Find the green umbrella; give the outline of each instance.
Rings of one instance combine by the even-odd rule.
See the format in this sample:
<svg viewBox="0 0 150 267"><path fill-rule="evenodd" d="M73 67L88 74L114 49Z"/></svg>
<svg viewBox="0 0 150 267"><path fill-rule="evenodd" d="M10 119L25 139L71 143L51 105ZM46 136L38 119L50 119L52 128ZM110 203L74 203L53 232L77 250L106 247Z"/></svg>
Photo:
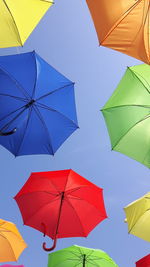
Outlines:
<svg viewBox="0 0 150 267"><path fill-rule="evenodd" d="M49 254L48 267L94 267L92 266L99 267L119 267L115 263L109 256L108 254L101 250L88 248L75 245L72 246Z"/></svg>
<svg viewBox="0 0 150 267"><path fill-rule="evenodd" d="M107 126L111 141L112 149L122 153L142 163L148 167L150 167L150 66L145 64L134 66L132 67L128 67L125 74L113 94L105 105L102 110Z"/></svg>

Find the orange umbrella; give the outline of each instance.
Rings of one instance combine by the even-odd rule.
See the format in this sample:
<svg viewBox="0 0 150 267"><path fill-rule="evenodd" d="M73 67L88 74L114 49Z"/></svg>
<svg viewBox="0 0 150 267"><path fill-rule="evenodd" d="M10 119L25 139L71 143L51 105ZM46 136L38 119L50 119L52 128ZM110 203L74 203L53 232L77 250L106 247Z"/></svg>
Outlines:
<svg viewBox="0 0 150 267"><path fill-rule="evenodd" d="M121 52L150 64L150 28L149 24L150 20L150 0L90 0L86 0L92 16L98 36L100 44L101 45Z"/></svg>
<svg viewBox="0 0 150 267"><path fill-rule="evenodd" d="M18 230L15 224L11 222L0 219L0 262L4 262L17 261L20 255L27 246L21 235Z"/></svg>

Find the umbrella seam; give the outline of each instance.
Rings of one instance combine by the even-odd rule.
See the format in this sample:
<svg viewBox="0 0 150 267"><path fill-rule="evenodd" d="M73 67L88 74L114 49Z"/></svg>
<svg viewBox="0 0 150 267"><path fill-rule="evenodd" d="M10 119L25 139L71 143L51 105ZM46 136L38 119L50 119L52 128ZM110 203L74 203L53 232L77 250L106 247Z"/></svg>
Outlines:
<svg viewBox="0 0 150 267"><path fill-rule="evenodd" d="M33 107L32 105L31 108L29 106L27 121L26 122L26 126L21 140L19 145L15 154L15 158L17 156L23 143L27 130L31 116L32 111Z"/></svg>
<svg viewBox="0 0 150 267"><path fill-rule="evenodd" d="M79 199L76 198L75 200L79 200L87 202L87 203L93 207L100 213L101 217L101 218L105 218L103 220L107 218L108 218L106 212L104 207L104 209L105 215L102 215L100 209L99 211L98 207L95 206L87 200L81 198ZM68 199L69 201L69 198L67 195ZM101 219L101 221L102 221L102 220Z"/></svg>
<svg viewBox="0 0 150 267"><path fill-rule="evenodd" d="M150 91L149 90L141 80L138 76L138 75L142 77L142 79L146 81L146 83L148 83L144 78L144 77L135 71L133 71L129 66L128 68L131 72L131 74L132 72L141 84L142 82L142 84L148 93L150 94ZM148 85L150 86L149 83Z"/></svg>
<svg viewBox="0 0 150 267"><path fill-rule="evenodd" d="M34 50L33 52L34 56L35 70L35 80L32 94L32 100L34 98L36 89L37 81L37 65L36 54Z"/></svg>
<svg viewBox="0 0 150 267"><path fill-rule="evenodd" d="M1 118L0 117L0 121L1 121L5 119L14 113L25 107L26 106L22 106L16 110L13 110L13 111L6 115Z"/></svg>
<svg viewBox="0 0 150 267"><path fill-rule="evenodd" d="M15 20L13 15L7 3L6 4L6 0L3 0L3 2L11 16L17 31L19 38L19 43L20 41L22 48L23 46L23 45L19 31L18 27Z"/></svg>
<svg viewBox="0 0 150 267"><path fill-rule="evenodd" d="M64 89L64 88L69 86L72 85L76 84L72 82L70 83L65 85L61 87L57 88L50 92L42 96L41 96L35 100L37 101L48 96L49 95L54 93L59 90Z"/></svg>
<svg viewBox="0 0 150 267"><path fill-rule="evenodd" d="M6 129L19 117L25 110L25 108L17 114L14 118L3 126L0 130L1 133L4 129ZM19 111L21 109L20 107Z"/></svg>
<svg viewBox="0 0 150 267"><path fill-rule="evenodd" d="M4 94L0 93L0 96L3 96L15 98L17 100L24 101L22 102L27 102L27 99L15 96L7 94Z"/></svg>
<svg viewBox="0 0 150 267"><path fill-rule="evenodd" d="M139 0L139 1L135 3L125 12L121 15L120 19L118 19L106 35L100 43L100 45L103 45L103 43L110 35L117 27L124 19L125 17L126 19L126 17L138 4L142 2L142 0Z"/></svg>
<svg viewBox="0 0 150 267"><path fill-rule="evenodd" d="M125 133L120 137L118 141L115 142L117 143L112 146L112 150L114 150L114 149L120 142L129 132L131 130L140 123L149 118L150 118L150 115L145 116L143 119L142 119L133 125L133 126L128 129L126 133Z"/></svg>
<svg viewBox="0 0 150 267"><path fill-rule="evenodd" d="M76 215L76 217L77 217L83 232L83 234L85 237L89 234L85 234L84 229L84 228L80 219L77 213L77 212L74 207L70 202L68 198L66 198L66 202L67 201L74 211Z"/></svg>
<svg viewBox="0 0 150 267"><path fill-rule="evenodd" d="M38 191L34 191L30 192L22 193L22 195L18 195L17 197L17 194L15 198L14 196L14 199L17 198L30 194L39 193L46 193L51 195L58 196L58 194L53 194L50 192L43 190L39 191L38 189Z"/></svg>
<svg viewBox="0 0 150 267"><path fill-rule="evenodd" d="M43 118L37 106L33 106L34 110L36 113L41 122L44 127L46 134L48 138L49 143L48 141L48 143L51 149L51 151L49 150L50 155L52 151L52 155L54 155L54 148L53 150L51 139L50 134Z"/></svg>
<svg viewBox="0 0 150 267"><path fill-rule="evenodd" d="M52 180L46 177L44 177L45 180L46 178L55 189L59 194L60 192L56 186L52 181ZM43 177L38 177L41 179L43 179Z"/></svg>
<svg viewBox="0 0 150 267"><path fill-rule="evenodd" d="M29 222L26 221L28 221L36 215L37 215L38 212L42 210L40 209L42 209L46 206L52 204L50 203L54 202L60 198L55 198L53 199L47 203L45 203L39 208L29 217L25 220L23 219L24 225L26 225L30 226L31 225L27 223ZM23 218L23 216L21 217Z"/></svg>
<svg viewBox="0 0 150 267"><path fill-rule="evenodd" d="M61 115L65 118L70 121L76 126L77 126L78 129L78 124L71 119L69 118L65 115L59 111L49 107L43 104L39 103L38 103L36 104L35 105L39 108L41 108L46 109L50 111L56 112ZM38 104L40 104L41 106L36 105Z"/></svg>
<svg viewBox="0 0 150 267"><path fill-rule="evenodd" d="M149 148L142 162L144 165L145 163L145 161L150 151L150 148ZM149 166L149 168L150 168L150 167Z"/></svg>
<svg viewBox="0 0 150 267"><path fill-rule="evenodd" d="M131 233L132 234L131 232L141 218L145 213L147 211L143 211L143 214L138 218L137 219L135 223L133 225L129 230L128 233L130 234ZM135 234L133 234L133 235L134 235Z"/></svg>
<svg viewBox="0 0 150 267"><path fill-rule="evenodd" d="M6 75L15 83L18 89L23 89L21 91L23 94L27 99L28 100L32 99L31 98L30 96L23 86L14 78L12 74L10 74L7 70L6 71L4 67L0 65L0 68L5 74Z"/></svg>
<svg viewBox="0 0 150 267"><path fill-rule="evenodd" d="M147 14L148 15L146 11L146 13L145 20L144 17L144 12L146 3L144 2L143 12L141 26L140 25L139 29L136 34L134 38L131 42L130 45L133 44L137 37L142 28L144 28L147 18ZM145 52L147 56L146 49L145 51ZM145 45L144 43L144 47L145 49ZM129 51L129 46L128 49Z"/></svg>
<svg viewBox="0 0 150 267"><path fill-rule="evenodd" d="M106 111L112 109L118 108L129 107L137 107L150 108L150 104L149 106L147 105L142 105L134 104L130 104L128 105L119 105L106 108L100 110L103 111L101 112Z"/></svg>
<svg viewBox="0 0 150 267"><path fill-rule="evenodd" d="M54 4L54 1L44 0L39 0L41 1L49 3Z"/></svg>
<svg viewBox="0 0 150 267"><path fill-rule="evenodd" d="M0 234L4 239L6 239L10 247L15 259L16 262L17 260L17 258L13 250L10 242L5 236L6 235ZM11 231L10 230L10 232L11 232Z"/></svg>

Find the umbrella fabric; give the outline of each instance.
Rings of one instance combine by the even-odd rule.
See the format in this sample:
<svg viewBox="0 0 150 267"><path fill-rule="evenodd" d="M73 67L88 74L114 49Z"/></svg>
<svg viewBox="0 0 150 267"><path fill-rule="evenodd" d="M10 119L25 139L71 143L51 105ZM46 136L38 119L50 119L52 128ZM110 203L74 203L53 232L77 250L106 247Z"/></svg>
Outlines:
<svg viewBox="0 0 150 267"><path fill-rule="evenodd" d="M126 216L126 221L128 225L128 232L146 241L150 242L150 226L149 228L150 222L150 193L147 193L147 194L126 206L124 209Z"/></svg>
<svg viewBox="0 0 150 267"><path fill-rule="evenodd" d="M149 24L150 8L150 4L149 0L102 0L92 1L94 0L86 0L92 16L98 36L100 45L113 49L131 56L150 64L149 34Z"/></svg>
<svg viewBox="0 0 150 267"><path fill-rule="evenodd" d="M107 126L109 134L111 141L112 149L120 152L140 162L150 168L150 70L149 65L143 64L141 65L135 66L128 68L125 74L114 93L110 98L102 110Z"/></svg>
<svg viewBox="0 0 150 267"><path fill-rule="evenodd" d="M78 128L77 121L74 94L74 83L66 78L52 67L33 51L17 55L5 56L0 57L0 107L0 144L6 148L16 156L31 154L54 154L64 141Z"/></svg>
<svg viewBox="0 0 150 267"><path fill-rule="evenodd" d="M148 255L136 262L136 267L150 267L150 254L148 254Z"/></svg>
<svg viewBox="0 0 150 267"><path fill-rule="evenodd" d="M0 219L0 262L6 262L13 261L17 261L20 255L27 246L19 232L16 226L16 225L11 222L10 222Z"/></svg>
<svg viewBox="0 0 150 267"><path fill-rule="evenodd" d="M0 32L0 48L18 46L23 46L23 45L27 39L38 23L52 4L53 4L53 0L35 0L12 0L0 0L0 11L1 9L0 18L0 23L1 27Z"/></svg>
<svg viewBox="0 0 150 267"><path fill-rule="evenodd" d="M54 171L46 172L32 173L28 180L17 195L14 197L18 205L22 215L24 224L32 227L42 232L54 240L54 246L51 248L55 247L57 238L76 237L86 237L96 225L102 221L107 217L104 205L102 189L93 184L72 170L64 170L60 171Z"/></svg>
<svg viewBox="0 0 150 267"><path fill-rule="evenodd" d="M76 267L74 266L83 267L94 267L92 266L99 267L118 267L115 262L111 259L107 253L101 250L97 249L93 249L75 245L49 254L48 261L48 267L53 267L57 266L62 267Z"/></svg>

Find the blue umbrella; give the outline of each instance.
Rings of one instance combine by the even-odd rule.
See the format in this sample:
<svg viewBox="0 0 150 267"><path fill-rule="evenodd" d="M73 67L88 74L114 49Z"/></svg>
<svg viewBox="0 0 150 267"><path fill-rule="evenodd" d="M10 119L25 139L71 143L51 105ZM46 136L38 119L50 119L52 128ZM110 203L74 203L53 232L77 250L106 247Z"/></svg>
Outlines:
<svg viewBox="0 0 150 267"><path fill-rule="evenodd" d="M74 91L74 83L69 80L57 71L40 57L35 51L16 55L4 56L0 56L0 144L6 148L16 156L31 154L49 154L53 155L61 145L78 127L75 104Z"/></svg>

